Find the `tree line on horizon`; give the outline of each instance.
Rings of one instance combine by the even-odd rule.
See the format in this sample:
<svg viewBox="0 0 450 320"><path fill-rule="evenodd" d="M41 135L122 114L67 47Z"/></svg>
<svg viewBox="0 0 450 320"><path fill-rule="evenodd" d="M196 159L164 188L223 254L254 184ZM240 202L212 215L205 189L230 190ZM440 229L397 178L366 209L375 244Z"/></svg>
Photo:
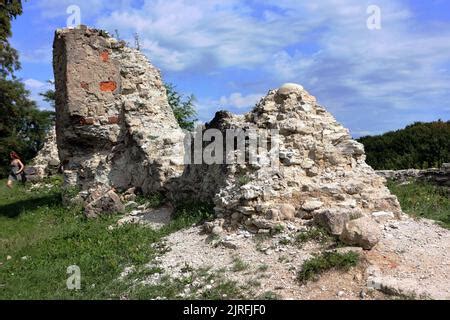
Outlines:
<svg viewBox="0 0 450 320"><path fill-rule="evenodd" d="M440 168L442 164L450 162L450 121L439 120L432 122L417 122L408 126L403 129L375 136L367 136L359 138L358 141L364 145L367 158L366 162L376 170L392 170Z"/></svg>

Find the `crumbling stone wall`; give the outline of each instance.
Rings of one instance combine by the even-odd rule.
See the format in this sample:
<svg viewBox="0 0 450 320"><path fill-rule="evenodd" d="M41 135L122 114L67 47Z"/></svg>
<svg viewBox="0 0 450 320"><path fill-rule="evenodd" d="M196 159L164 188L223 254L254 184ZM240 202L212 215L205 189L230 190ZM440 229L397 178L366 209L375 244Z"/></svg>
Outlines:
<svg viewBox="0 0 450 320"><path fill-rule="evenodd" d="M25 171L28 181L37 182L42 180L47 177L58 174L60 169L60 164L57 145L56 138L56 131L54 126L48 132L45 138L43 147L29 165L26 166Z"/></svg>
<svg viewBox="0 0 450 320"><path fill-rule="evenodd" d="M66 185L79 187L82 191L106 186L120 190L125 190L132 187L139 187L146 193L162 191L165 181L179 175L183 170L183 132L179 127L168 103L166 93L159 70L153 67L140 52L126 47L124 43L112 38L102 31L83 27L76 29L58 30L55 35L54 46L54 69L56 88L56 107L57 117L56 126L59 154L64 167ZM87 192L81 194L87 199Z"/></svg>
<svg viewBox="0 0 450 320"><path fill-rule="evenodd" d="M429 182L433 184L444 186L450 186L450 163L444 163L441 168L434 168L422 170L418 169L394 170L380 170L376 173L387 179L390 179L399 182L406 182L411 180L416 181Z"/></svg>
<svg viewBox="0 0 450 320"><path fill-rule="evenodd" d="M271 149L260 150L259 159L269 159L274 152L279 154L279 165L274 167L267 160L256 163L221 165L223 166L193 165L187 166L186 182L179 183L177 195L189 194L189 189L183 190L194 179L199 188L195 194L201 197L214 199L215 209L219 219L220 227L227 229L243 225L253 232L272 228L281 221L293 221L298 218L306 220L311 219L329 229L332 234L345 237L348 242L362 243L362 240L352 240L346 227L351 220L363 219L364 225L370 228L369 220L382 216L390 218L399 217L402 213L397 198L391 194L385 185L385 180L366 164L363 145L353 140L347 130L335 120L333 116L317 103L315 98L297 84L286 84L279 89L270 91L256 106L250 113L240 116L221 111L205 128L216 128L225 133L226 129L244 129L248 132L276 130L279 134ZM370 230L377 229L372 226Z"/></svg>

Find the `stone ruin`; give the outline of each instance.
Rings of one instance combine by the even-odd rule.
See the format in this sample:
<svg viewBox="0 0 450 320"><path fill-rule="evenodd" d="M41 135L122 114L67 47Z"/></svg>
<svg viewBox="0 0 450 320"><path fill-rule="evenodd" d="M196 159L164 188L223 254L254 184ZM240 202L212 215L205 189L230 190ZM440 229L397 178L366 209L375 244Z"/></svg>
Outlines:
<svg viewBox="0 0 450 320"><path fill-rule="evenodd" d="M108 36L105 32L82 27L78 29L57 30L54 42L54 67L56 90L56 127L59 156L64 168L65 185L80 188L82 201L90 203L89 215L93 216L104 211L104 205L96 199L103 194L111 194L112 188L121 191L138 186L143 193L163 192L166 180L179 176L183 171L183 134L168 103L165 89L159 71L155 69L139 51L127 48L125 44ZM110 208L113 212L121 205Z"/></svg>
<svg viewBox="0 0 450 320"><path fill-rule="evenodd" d="M440 168L420 169L391 170L378 170L377 174L387 179L395 181L399 183L407 183L411 181L416 181L429 183L445 187L450 187L450 163L443 163Z"/></svg>
<svg viewBox="0 0 450 320"><path fill-rule="evenodd" d="M27 165L25 170L26 176L28 181L35 182L39 182L48 177L58 174L60 171L60 163L56 139L56 131L54 126L47 133L46 138L45 136L43 147L32 161L29 166Z"/></svg>
<svg viewBox="0 0 450 320"><path fill-rule="evenodd" d="M76 29L57 30L54 44L54 68L56 85L57 137L59 155L64 167L65 187L77 187L81 191L77 199L84 203L88 217L124 209L118 193L130 190L148 194L160 192L174 203L183 200L214 202L217 219L205 225L205 229L230 231L241 226L254 233L272 229L284 221L310 220L325 227L345 242L369 249L378 242L379 234L379 221L401 217L402 212L396 197L391 194L385 185L385 180L366 164L363 146L352 139L348 130L343 127L300 85L287 84L276 90L272 90L246 115L234 115L224 111L218 112L213 120L205 125L202 130L214 128L223 133L227 130L241 130L250 135L257 130L274 130L280 134L269 137L271 146L266 150L258 150L258 163L202 164L185 164L186 156L192 153L184 146L193 137L180 129L168 103L165 89L160 74L139 51L130 48L101 31L83 27ZM273 158L274 152L279 155L277 165L265 160ZM240 151L234 148L226 156L237 157Z"/></svg>

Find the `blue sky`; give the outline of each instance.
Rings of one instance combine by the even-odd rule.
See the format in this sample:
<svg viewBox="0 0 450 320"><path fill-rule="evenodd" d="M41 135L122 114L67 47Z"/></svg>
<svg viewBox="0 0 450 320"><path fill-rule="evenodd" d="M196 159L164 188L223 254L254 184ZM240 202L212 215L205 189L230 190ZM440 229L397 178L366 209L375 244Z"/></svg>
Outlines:
<svg viewBox="0 0 450 320"><path fill-rule="evenodd" d="M24 14L14 22L12 43L21 53L22 70L18 73L40 106L46 108L38 94L48 87L45 80L52 79L52 42L55 29L65 27L69 15L65 12L70 5L78 5L81 10L81 23L110 31L118 30L121 38L134 44L133 33L139 33L143 53L161 70L165 81L175 84L181 93L196 95L200 121L209 121L217 110L225 109L238 113L245 113L270 89L276 88L286 82L300 83L343 124L350 129L353 136L376 134L403 127L416 121L450 120L450 1L442 0L325 0L321 1L299 0L252 0L246 1L196 0L95 0L91 1L63 0L32 0L24 3ZM381 11L381 30L367 29L368 5L377 5Z"/></svg>

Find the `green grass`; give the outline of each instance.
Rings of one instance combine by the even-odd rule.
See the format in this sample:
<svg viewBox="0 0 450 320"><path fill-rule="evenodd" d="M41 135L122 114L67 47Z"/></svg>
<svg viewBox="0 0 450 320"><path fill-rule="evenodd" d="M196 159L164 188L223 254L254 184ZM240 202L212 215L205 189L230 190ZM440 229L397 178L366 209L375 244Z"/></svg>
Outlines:
<svg viewBox="0 0 450 320"><path fill-rule="evenodd" d="M321 244L326 244L326 243L334 241L334 239L324 228L318 227L313 227L305 231L301 232L296 236L295 241L296 244L301 247L302 246L306 243L310 241L315 241L320 243Z"/></svg>
<svg viewBox="0 0 450 320"><path fill-rule="evenodd" d="M317 280L320 275L327 271L332 270L340 270L347 271L358 264L360 257L358 253L352 252L345 253L329 252L324 252L313 257L305 261L297 275L297 280L303 284L310 280Z"/></svg>
<svg viewBox="0 0 450 320"><path fill-rule="evenodd" d="M155 193L147 196L138 196L136 199L136 203L138 203L139 205L143 205L145 204L149 206L147 207L154 208L161 206L164 202L164 197L159 193Z"/></svg>
<svg viewBox="0 0 450 320"><path fill-rule="evenodd" d="M240 258L239 257L235 257L233 261L232 270L234 272L240 272L248 269L249 265Z"/></svg>
<svg viewBox="0 0 450 320"><path fill-rule="evenodd" d="M426 218L438 221L445 228L450 229L450 191L448 188L436 186L426 183L411 182L410 184L400 185L394 182L390 181L388 186L392 193L397 196L404 212L414 217L419 217Z"/></svg>
<svg viewBox="0 0 450 320"><path fill-rule="evenodd" d="M88 221L82 213L81 208L66 208L61 203L61 187L57 184L49 190L39 190L30 192L18 185L12 190L6 189L5 182L0 180L0 299L118 299L130 284L116 281L124 267L132 265L139 267L151 261L160 252L150 244L157 243L165 236L175 231L207 219L210 215L210 206L195 206L187 204L177 208L174 220L167 226L157 231L137 225L128 225L108 231L108 227L116 222L118 217L107 217ZM66 288L67 268L73 264L81 268L81 290L70 291ZM148 274L159 270L147 270Z"/></svg>

